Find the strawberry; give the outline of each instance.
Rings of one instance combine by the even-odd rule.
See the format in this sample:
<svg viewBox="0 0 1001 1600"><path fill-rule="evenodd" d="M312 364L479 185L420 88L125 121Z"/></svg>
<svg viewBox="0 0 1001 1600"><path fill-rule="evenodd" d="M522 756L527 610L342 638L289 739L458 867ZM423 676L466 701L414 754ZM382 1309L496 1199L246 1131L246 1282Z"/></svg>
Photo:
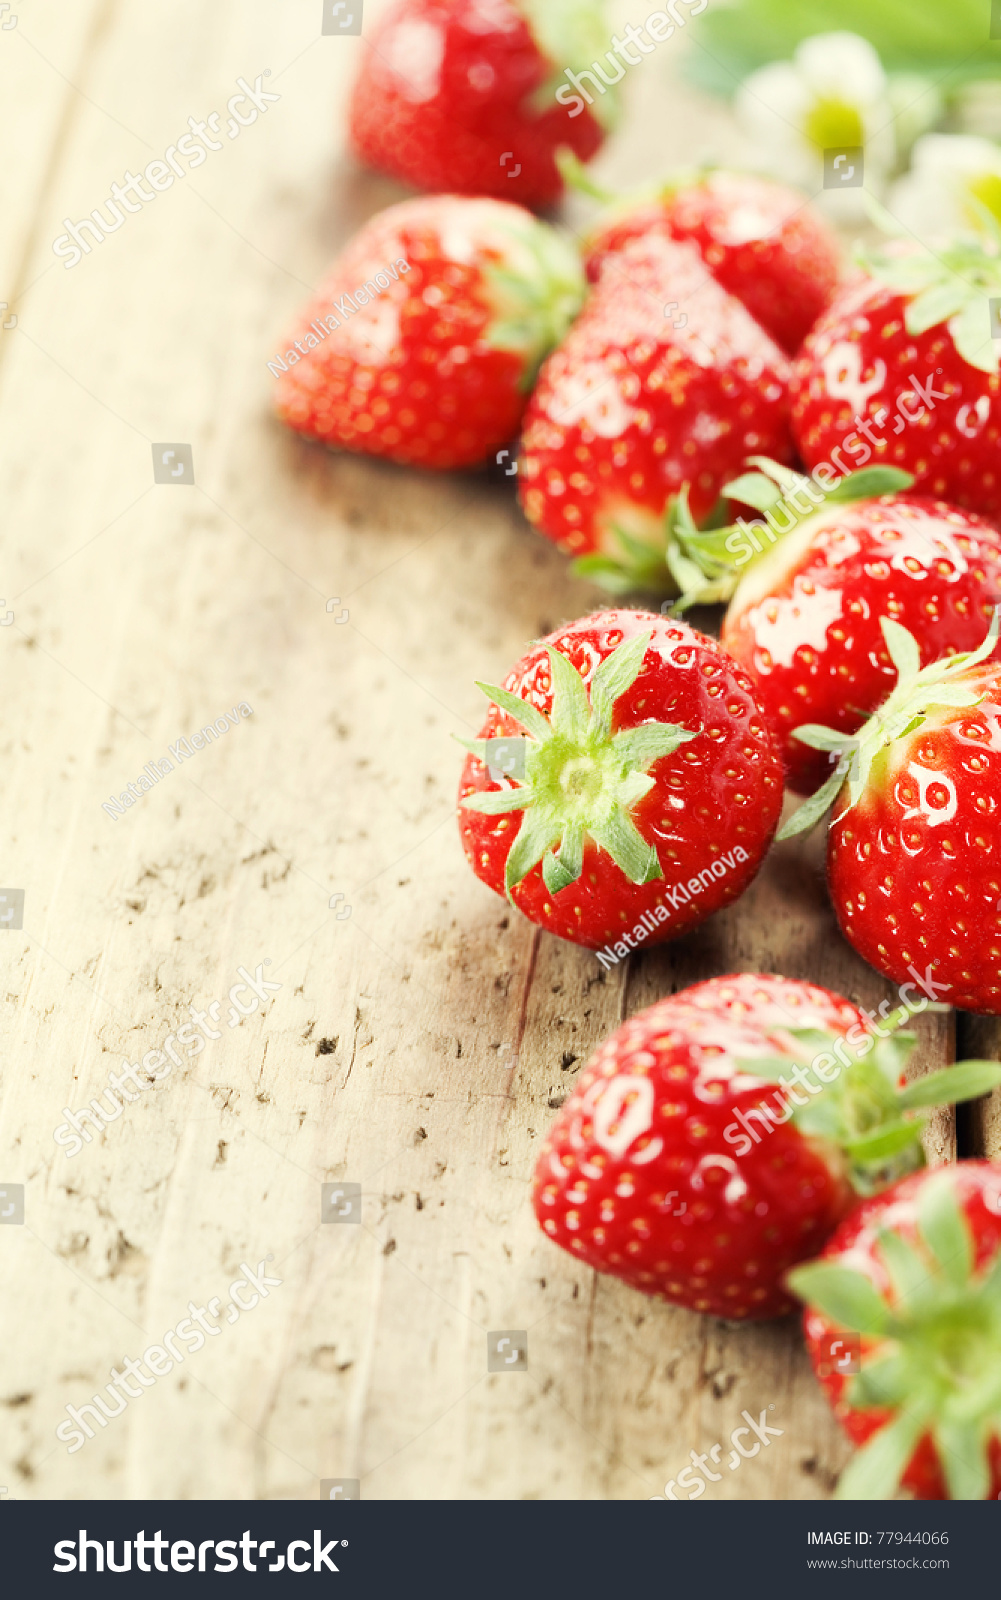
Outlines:
<svg viewBox="0 0 1001 1600"><path fill-rule="evenodd" d="M836 237L798 191L764 178L742 173L719 170L682 177L659 187L655 193L625 198L613 206L591 232L584 255L588 277L596 282L605 261L635 238L651 233L694 242L719 285L739 300L782 350L793 355L833 294L839 277L840 248Z"/></svg>
<svg viewBox="0 0 1001 1600"><path fill-rule="evenodd" d="M306 310L283 358L269 364L278 377L276 404L280 417L298 431L332 445L442 470L481 463L515 435L539 361L560 337L581 303L584 283L576 253L561 235L520 207L496 201L443 196L404 202L377 215L351 242Z"/></svg>
<svg viewBox="0 0 1001 1600"><path fill-rule="evenodd" d="M641 1291L711 1315L742 1320L779 1316L794 1303L781 1282L786 1269L815 1252L863 1193L921 1164L920 1123L910 1109L983 1092L1001 1081L1001 1067L978 1062L931 1075L905 1090L897 1086L913 1036L894 1031L899 1017L882 1026L848 1001L816 985L777 977L742 974L712 979L659 1002L629 1020L593 1054L548 1134L536 1167L533 1206L547 1236L588 1265L613 1274Z"/></svg>
<svg viewBox="0 0 1001 1600"><path fill-rule="evenodd" d="M1001 1167L984 1161L963 1161L957 1165L914 1174L858 1208L837 1230L818 1261L792 1271L789 1284L806 1301L805 1328L810 1357L836 1416L859 1450L840 1480L837 1499L892 1499L901 1487L918 1500L995 1500L1001 1497Z"/></svg>
<svg viewBox="0 0 1001 1600"><path fill-rule="evenodd" d="M571 623L534 646L510 671L501 689L479 684L492 703L478 741L461 741L469 751L460 786L459 815L464 850L477 877L555 935L590 948L617 947L605 964L627 954L633 939L663 942L692 927L743 892L761 865L781 810L781 768L748 678L716 644L683 624L644 612L613 610Z"/></svg>
<svg viewBox="0 0 1001 1600"><path fill-rule="evenodd" d="M991 241L957 240L937 251L900 247L868 258L869 274L852 280L835 297L806 340L795 366L791 390L793 430L806 465L832 462L842 473L870 461L898 466L914 475L918 491L991 517L1001 513L1001 474L998 463L1001 405L997 347L992 340L988 297L1001 295L1001 230L995 222Z"/></svg>
<svg viewBox="0 0 1001 1600"><path fill-rule="evenodd" d="M835 772L786 824L780 838L808 829L837 801L827 840L828 884L843 936L871 966L898 983L918 981L950 1006L976 1012L1001 1014L1001 815L997 801L1001 771L1001 662L992 658L998 636L1001 610L996 611L987 640L974 652L962 652L921 669L918 644L903 627L884 617L880 626L899 681L878 712L854 735L816 725L801 726L793 735L812 748L839 756Z"/></svg>
<svg viewBox="0 0 1001 1600"><path fill-rule="evenodd" d="M788 461L793 453L787 420L788 360L739 304L709 276L696 246L651 235L633 241L608 259L590 301L564 341L544 365L525 417L519 482L522 505L530 522L567 552L581 558L579 569L616 592L638 585L672 589L664 558L671 532L672 503L687 485L692 513L697 520L714 511L723 485L755 450Z"/></svg>
<svg viewBox="0 0 1001 1600"><path fill-rule="evenodd" d="M595 154L616 111L616 91L593 97L591 110L572 91L564 70L587 68L607 49L611 31L604 21L602 0L399 0L371 31L350 107L350 132L355 149L366 163L422 190L502 197L538 207L553 203L564 187L554 159L557 149L568 146L583 161Z"/></svg>
<svg viewBox="0 0 1001 1600"><path fill-rule="evenodd" d="M780 740L787 784L802 795L812 793L830 772L831 757L796 740L793 730L802 722L818 722L853 735L893 689L895 671L879 628L885 615L906 627L917 641L923 666L951 652L973 650L983 638L994 606L1001 598L1001 534L983 519L940 502L879 492L880 487L907 487L913 480L888 468L872 468L846 477L832 493L818 493L810 480L763 462L764 471L727 486L728 495L756 501L769 520L748 525L726 540L737 583L721 630L722 643L747 671ZM721 540L719 533L690 541L688 548Z"/></svg>

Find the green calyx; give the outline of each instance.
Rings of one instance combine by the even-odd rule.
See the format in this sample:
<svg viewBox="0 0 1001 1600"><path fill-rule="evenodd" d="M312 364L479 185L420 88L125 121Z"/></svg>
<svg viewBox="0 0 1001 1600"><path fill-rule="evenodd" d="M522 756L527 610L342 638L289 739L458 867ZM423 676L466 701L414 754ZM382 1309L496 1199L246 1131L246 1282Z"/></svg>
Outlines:
<svg viewBox="0 0 1001 1600"><path fill-rule="evenodd" d="M643 590L679 596L671 612L679 616L692 606L728 603L743 578L795 529L828 506L863 501L906 491L915 481L912 475L894 467L871 467L845 476L831 489L821 489L814 480L765 457L754 456L746 464L758 468L726 484L711 515L699 527L690 513L688 484L669 501L659 540L647 543L618 526L613 529L622 554L602 552L577 559L573 570L617 595ZM727 502L749 505L766 517L766 525L730 522Z"/></svg>
<svg viewBox="0 0 1001 1600"><path fill-rule="evenodd" d="M592 70L595 60L614 79L614 68L604 59L610 50L613 30L608 18L605 0L515 0L515 4L527 21L539 49L553 67L553 71L532 97L534 109L541 113L552 109L557 89L562 85L572 86L566 74ZM614 127L620 108L620 97L614 81L599 95L589 87L593 102L588 109L605 130Z"/></svg>
<svg viewBox="0 0 1001 1600"><path fill-rule="evenodd" d="M840 757L828 781L795 812L776 837L780 840L811 829L829 809L845 784L849 794L836 822L854 807L865 791L875 759L886 747L918 730L930 712L941 707L973 707L983 700L983 691L962 679L993 654L1001 629L1001 606L995 608L988 635L978 649L943 658L921 670L918 643L904 627L888 618L881 618L880 627L899 680L892 693L854 736L820 725L806 724L794 730L792 736L808 747Z"/></svg>
<svg viewBox="0 0 1001 1600"><path fill-rule="evenodd" d="M543 358L560 342L582 306L587 289L579 254L574 244L558 230L527 214L507 224L492 223L504 233L509 242L504 262L487 265L483 273L494 315L484 338L492 347L517 354L525 363L520 385L526 392L530 391Z"/></svg>
<svg viewBox="0 0 1001 1600"><path fill-rule="evenodd" d="M672 612L679 616L692 605L730 601L743 577L799 526L829 506L868 500L909 490L915 481L912 475L893 467L874 467L847 474L832 488L822 488L812 479L766 457L750 457L747 464L758 469L724 485L722 499L751 506L766 518L766 527L741 521L722 526L697 529L689 518L672 526L666 560L681 595Z"/></svg>
<svg viewBox="0 0 1001 1600"><path fill-rule="evenodd" d="M957 1198L949 1168L926 1182L917 1201L917 1240L913 1244L892 1226L879 1232L877 1247L891 1287L885 1296L866 1274L833 1261L819 1261L794 1269L786 1279L793 1291L839 1327L866 1337L862 1371L852 1380L846 1397L853 1408L879 1407L895 1413L892 1420L873 1435L842 1475L836 1499L891 1499L922 1436L931 1435L952 1500L983 1500L990 1491L989 1442L1001 1433L1001 1253L977 1271L972 1231Z"/></svg>
<svg viewBox="0 0 1001 1600"><path fill-rule="evenodd" d="M803 1136L835 1145L841 1151L852 1186L861 1196L875 1193L925 1164L921 1138L927 1109L974 1099L1001 1085L1001 1064L971 1060L934 1072L901 1087L904 1068L917 1037L900 1029L912 1013L903 1006L881 1028L882 1037L869 1032L854 1046L843 1036L816 1029L787 1030L797 1046L796 1054L741 1060L740 1071L781 1083L790 1117L777 1117L779 1121L790 1120Z"/></svg>
<svg viewBox="0 0 1001 1600"><path fill-rule="evenodd" d="M524 778L508 778L511 787L467 797L461 805L486 816L503 816L519 810L525 814L506 861L505 884L508 895L541 860L544 885L553 896L577 881L582 872L584 844L588 838L608 853L630 883L645 884L663 876L655 848L643 839L629 813L655 784L648 768L698 734L679 726L652 721L612 733L615 705L638 678L653 633L647 632L621 644L595 669L589 694L575 666L553 646L548 648L553 688L553 709L549 720L527 702L506 689L477 684L492 702L527 730L524 739L503 741L507 747L517 743ZM457 741L489 766L495 740Z"/></svg>
<svg viewBox="0 0 1001 1600"><path fill-rule="evenodd" d="M971 366L990 375L999 372L998 343L993 339L989 300L1001 296L1001 224L991 209L973 194L967 200L984 232L977 234L958 234L934 251L923 246L900 256L888 250L857 250L857 263L872 276L909 300L905 312L906 332L915 337L945 322L958 354ZM874 221L886 232L913 242L912 235L904 229L869 195L865 201Z"/></svg>

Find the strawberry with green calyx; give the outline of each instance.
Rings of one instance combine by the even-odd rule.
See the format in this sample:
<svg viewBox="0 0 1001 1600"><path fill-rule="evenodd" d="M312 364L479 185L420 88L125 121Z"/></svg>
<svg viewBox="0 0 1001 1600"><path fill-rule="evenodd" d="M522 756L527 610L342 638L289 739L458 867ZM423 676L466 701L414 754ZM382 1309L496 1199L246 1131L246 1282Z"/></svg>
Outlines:
<svg viewBox="0 0 1001 1600"><path fill-rule="evenodd" d="M614 1274L636 1288L710 1315L746 1320L783 1315L793 1304L782 1280L788 1267L813 1255L863 1196L922 1166L921 1110L980 1095L1001 1084L1001 1065L967 1062L903 1086L903 1067L914 1037L893 1029L908 1011L869 1031L874 1017L820 986L769 975L741 974L709 980L670 997L627 1020L588 1061L546 1138L536 1168L534 1202L539 1224L553 1241L590 1266Z"/></svg>
<svg viewBox="0 0 1001 1600"><path fill-rule="evenodd" d="M533 919L564 939L598 949L635 938L655 943L675 937L742 893L761 865L781 809L781 783L771 738L745 676L716 645L683 624L643 612L617 610L573 622L534 647L498 688L480 684L492 703L479 739L471 742L460 788L459 817L464 849L476 875Z"/></svg>
<svg viewBox="0 0 1001 1600"><path fill-rule="evenodd" d="M283 357L277 360L276 410L298 432L331 445L439 470L470 466L486 461L515 436L540 362L569 326L586 290L576 250L564 236L519 206L488 199L437 196L404 202L377 215L349 243L302 317Z"/></svg>
<svg viewBox="0 0 1001 1600"><path fill-rule="evenodd" d="M422 190L509 198L534 207L550 205L561 195L562 180L554 157L565 146L585 161L595 154L616 118L618 99L611 55L607 92L592 95L589 107L574 91L566 73L592 70L596 59L602 66L612 36L602 0L397 0L370 30L350 109L351 138L357 152L370 165Z"/></svg>
<svg viewBox="0 0 1001 1600"><path fill-rule="evenodd" d="M841 1477L837 1499L892 1499L901 1488L920 1500L996 1500L1001 1494L1001 1167L977 1160L914 1175L861 1206L838 1229L819 1260L791 1271L787 1283L806 1303L805 1328L811 1361L837 1417L860 1450ZM857 1340L860 1363L856 1376L847 1375L844 1351Z"/></svg>
<svg viewBox="0 0 1001 1600"><path fill-rule="evenodd" d="M881 629L898 674L898 685L881 708L853 738L823 727L804 727L797 734L810 747L827 752L839 764L831 778L787 823L782 837L810 828L836 798L838 807L827 836L827 872L830 894L842 933L864 960L897 983L919 980L956 1009L1001 1014L1001 817L997 801L1001 776L1001 662L993 657L1001 621L999 607L982 647L920 669L916 643L904 629L884 618Z"/></svg>
<svg viewBox="0 0 1001 1600"><path fill-rule="evenodd" d="M826 782L784 825L779 836L781 840L812 828L847 789L846 803L831 824L832 828L859 805L871 783L886 777L884 760L874 773L876 760L899 741L909 740L923 728L933 711L979 707L985 698L982 676L974 671L994 653L1001 629L1001 607L995 609L987 637L975 650L954 654L921 669L919 650L913 636L893 620L884 617L879 622L886 646L898 676L897 686L855 736L835 729L806 724L795 729L794 737L811 748L838 758L837 765ZM894 774L902 762L899 751L893 766ZM946 818L932 816L933 825ZM946 807L931 807L931 811L950 809Z"/></svg>
<svg viewBox="0 0 1001 1600"><path fill-rule="evenodd" d="M588 277L595 282L609 258L618 255L631 240L652 233L694 243L718 283L740 301L777 344L789 354L795 353L835 290L839 272L840 250L836 237L798 191L757 175L704 168L676 174L665 182L617 200L591 231L584 251Z"/></svg>
<svg viewBox="0 0 1001 1600"><path fill-rule="evenodd" d="M823 498L809 480L768 504L795 474L760 463L767 477L747 476L724 490L761 508L767 519L741 523L736 532L690 537L686 548L721 590L726 582L707 558L715 539L717 555L734 563L730 574L738 577L721 630L722 643L750 674L781 742L787 785L800 794L812 794L831 771L831 757L796 738L799 724L823 724L851 737L880 705L894 686L895 668L878 624L884 615L915 637L921 664L928 667L951 652L969 651L980 643L1001 594L1001 533L983 518L942 502L902 493L913 480L896 468L868 468L850 476ZM693 581L689 593L696 600L704 594Z"/></svg>
<svg viewBox="0 0 1001 1600"><path fill-rule="evenodd" d="M913 486L913 476L893 468L870 468L846 475L832 488L819 490L812 479L767 457L753 456L747 462L760 470L745 474L722 487L723 500L753 508L766 516L781 517L780 524L741 521L697 528L685 506L669 523L665 561L681 595L672 612L678 616L691 606L731 600L746 575L764 562L778 544L805 522L816 517L820 508L845 505L901 493Z"/></svg>
<svg viewBox="0 0 1001 1600"><path fill-rule="evenodd" d="M807 337L795 363L791 390L793 431L807 467L849 456L895 465L913 473L918 491L994 518L1001 510L1001 472L998 465L1001 413L997 344L992 338L989 299L1001 296L1001 229L993 218L989 238L952 239L934 251L902 243L863 257L867 275L851 280L838 292Z"/></svg>
<svg viewBox="0 0 1001 1600"><path fill-rule="evenodd" d="M687 485L692 517L698 522L715 514L722 488L755 452L791 461L786 395L787 359L741 306L709 277L695 246L652 235L632 241L608 266L566 339L545 362L524 419L518 490L527 519L570 556L607 558L595 577L640 588L654 580L668 594L673 586L664 561L670 504ZM664 314L682 301L687 308L684 320Z"/></svg>

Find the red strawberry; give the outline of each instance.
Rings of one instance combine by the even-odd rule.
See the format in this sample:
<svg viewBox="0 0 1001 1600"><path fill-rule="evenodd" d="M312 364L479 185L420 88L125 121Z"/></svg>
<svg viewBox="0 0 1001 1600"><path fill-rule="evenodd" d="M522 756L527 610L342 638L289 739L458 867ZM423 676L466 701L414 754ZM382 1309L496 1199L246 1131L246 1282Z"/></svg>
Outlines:
<svg viewBox="0 0 1001 1600"><path fill-rule="evenodd" d="M871 966L898 983L917 981L950 1006L976 1012L1001 1013L1001 836L1001 662L993 658L1001 615L997 610L987 639L977 652L958 654L920 670L918 644L904 628L884 618L880 626L899 681L888 698L856 735L808 724L794 735L812 747L841 757L832 778L784 825L780 838L810 828L836 800L828 837L827 865L830 893L844 937Z"/></svg>
<svg viewBox="0 0 1001 1600"><path fill-rule="evenodd" d="M981 642L1001 593L1001 534L983 519L940 502L879 493L880 480L893 477L891 469L871 469L848 477L826 501L807 479L773 469L773 477L742 478L729 492L751 497L760 485L762 510L769 495L768 524L752 523L729 543L736 573L742 571L723 624L721 642L748 671L781 742L787 784L802 795L812 793L830 772L832 758L792 737L801 722L822 723L850 735L856 732L892 689L896 674L878 625L884 615L905 626L917 640L923 666L952 652L972 650ZM764 550L758 557L751 538Z"/></svg>
<svg viewBox="0 0 1001 1600"><path fill-rule="evenodd" d="M1001 1067L957 1068L920 1081L922 1093L897 1089L911 1035L896 1034L837 995L809 983L746 974L712 979L662 1001L632 1018L598 1048L560 1112L539 1156L533 1198L537 1217L548 1237L594 1268L610 1272L643 1291L699 1311L735 1320L783 1315L793 1304L781 1281L786 1268L814 1252L855 1202L855 1187L871 1187L921 1163L920 1122L902 1116L908 1107L986 1091L1001 1080Z"/></svg>
<svg viewBox="0 0 1001 1600"><path fill-rule="evenodd" d="M911 1176L860 1207L840 1226L819 1260L790 1273L790 1284L807 1303L805 1327L810 1355L836 1416L860 1451L841 1478L837 1499L893 1499L900 1486L918 1500L995 1500L1001 1497L1001 1166L972 1161Z"/></svg>
<svg viewBox="0 0 1001 1600"><path fill-rule="evenodd" d="M653 232L695 243L716 280L739 301L782 349L793 355L835 291L839 273L840 249L837 239L800 192L764 178L735 172L715 171L663 186L655 194L625 199L614 206L591 233L585 258L588 277L596 280L605 261L633 239Z"/></svg>
<svg viewBox="0 0 1001 1600"><path fill-rule="evenodd" d="M771 739L746 676L715 643L681 623L643 612L614 610L571 623L533 647L509 673L502 688L479 685L493 702L477 742L462 741L470 751L460 782L460 825L465 853L477 877L555 935L592 948L617 946L603 957L608 966L644 938L663 943L742 894L762 863L781 810L781 772Z"/></svg>
<svg viewBox="0 0 1001 1600"><path fill-rule="evenodd" d="M918 491L991 516L1001 513L1001 472L998 462L1001 406L997 348L991 339L988 297L1001 295L1001 245L959 241L938 251L886 252L868 262L873 277L856 279L839 292L811 332L796 363L792 385L793 431L808 467L831 461L841 474L872 459L913 473Z"/></svg>
<svg viewBox="0 0 1001 1600"><path fill-rule="evenodd" d="M609 259L585 311L543 368L525 418L519 489L527 518L567 553L587 558L581 569L613 589L671 585L664 561L671 500L689 485L692 514L699 520L714 509L723 486L755 451L791 460L786 388L790 368L784 356L741 306L710 277L696 247L652 235L634 241Z"/></svg>
<svg viewBox="0 0 1001 1600"><path fill-rule="evenodd" d="M350 109L351 137L365 162L422 190L498 196L536 206L555 202L563 187L554 152L566 146L585 162L599 149L616 105L615 91L594 100L593 112L571 90L565 68L588 68L607 48L610 35L600 0L575 0L569 5L547 0L399 0L372 30Z"/></svg>
<svg viewBox="0 0 1001 1600"><path fill-rule="evenodd" d="M270 364L278 377L276 402L279 415L296 430L330 444L407 463L445 469L478 464L515 436L538 363L567 327L583 297L583 279L575 252L560 234L517 205L445 196L406 202L380 213L353 239L306 311L285 355Z"/></svg>

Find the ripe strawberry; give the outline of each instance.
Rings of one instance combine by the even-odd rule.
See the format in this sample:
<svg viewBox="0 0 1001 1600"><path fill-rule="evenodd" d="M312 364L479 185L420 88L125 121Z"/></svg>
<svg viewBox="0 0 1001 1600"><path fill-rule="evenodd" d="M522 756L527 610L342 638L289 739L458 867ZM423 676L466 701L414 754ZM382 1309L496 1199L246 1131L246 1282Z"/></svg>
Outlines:
<svg viewBox="0 0 1001 1600"><path fill-rule="evenodd" d="M627 955L626 936L662 942L693 926L740 895L757 872L775 829L781 807L781 770L748 678L713 641L668 618L616 609L572 623L535 645L508 674L501 689L479 684L492 703L478 741L461 741L469 751L460 786L460 826L466 856L478 877L560 938L597 949L618 942Z"/></svg>
<svg viewBox="0 0 1001 1600"><path fill-rule="evenodd" d="M738 581L722 626L721 641L748 672L781 743L787 784L802 795L812 793L830 772L832 756L809 748L792 735L801 722L822 723L850 735L856 732L892 690L896 673L878 625L884 615L905 626L917 640L923 666L951 652L973 650L983 638L995 604L1001 599L1001 533L982 519L941 502L878 492L896 476L900 488L909 485L908 476L877 468L850 475L826 498L806 479L766 464L764 474L740 479L728 492L757 500L770 522L754 522L726 541Z"/></svg>
<svg viewBox="0 0 1001 1600"><path fill-rule="evenodd" d="M404 202L376 216L349 244L303 315L293 344L271 368L278 372L276 403L280 416L296 430L330 444L407 463L443 469L479 464L515 435L538 364L569 324L583 298L583 278L574 249L556 231L516 205L445 196Z"/></svg>
<svg viewBox="0 0 1001 1600"><path fill-rule="evenodd" d="M570 333L544 366L526 414L519 472L522 505L530 522L568 553L585 558L579 569L615 590L643 585L671 590L665 559L673 501L688 485L692 514L699 521L714 509L723 486L754 451L790 461L786 387L790 370L785 357L742 307L710 277L695 246L652 235L635 240L607 261L596 289ZM686 323L664 313L683 305Z"/></svg>
<svg viewBox="0 0 1001 1600"><path fill-rule="evenodd" d="M693 175L659 187L655 193L625 198L616 203L591 233L584 258L588 277L595 282L605 261L633 239L651 233L695 243L718 284L739 300L782 350L794 354L832 296L839 277L840 247L834 234L798 191L762 177L719 170Z"/></svg>
<svg viewBox="0 0 1001 1600"><path fill-rule="evenodd" d="M813 1253L855 1202L855 1196L921 1164L920 1121L905 1115L910 1109L986 1091L1001 1080L1001 1067L981 1063L931 1075L906 1091L897 1088L912 1035L900 1035L838 996L809 983L744 974L712 979L659 1002L626 1022L592 1056L550 1131L536 1167L534 1201L537 1218L548 1236L588 1265L618 1276L635 1288L701 1312L733 1319L759 1319L784 1314L793 1304L781 1281L788 1267Z"/></svg>
<svg viewBox="0 0 1001 1600"><path fill-rule="evenodd" d="M350 130L355 148L366 163L422 190L505 197L536 207L553 203L563 190L554 152L566 146L585 162L599 149L616 108L615 90L594 99L593 110L568 104L574 100L564 69L589 67L607 49L610 31L604 20L602 0L576 0L558 5L551 0L399 0L371 31L350 107Z"/></svg>
<svg viewBox="0 0 1001 1600"><path fill-rule="evenodd" d="M809 829L836 799L836 812L828 834L827 867L830 892L843 936L871 966L898 983L918 979L951 1007L978 1012L1001 1014L1001 813L997 804L1001 770L1001 662L993 656L1001 615L997 610L987 638L977 652L957 654L921 670L918 645L907 631L885 617L880 625L899 681L888 699L855 736L809 724L794 734L810 747L840 756L834 775L791 817L779 837Z"/></svg>
<svg viewBox="0 0 1001 1600"><path fill-rule="evenodd" d="M791 390L793 430L806 465L832 461L841 473L872 459L913 473L918 491L992 517L1001 512L1001 473L997 467L1001 409L997 346L992 342L988 297L1001 295L1001 232L994 243L959 240L935 253L922 249L887 251L868 260L871 277L856 278L839 292L810 333L795 364Z"/></svg>
<svg viewBox="0 0 1001 1600"><path fill-rule="evenodd" d="M858 1208L838 1229L819 1260L789 1274L789 1283L806 1302L805 1329L812 1362L837 1417L854 1443L863 1446L841 1478L837 1499L892 1499L900 1486L918 1500L995 1500L1001 1497L1001 1167L979 1160L914 1175ZM850 1356L858 1376L845 1373Z"/></svg>

